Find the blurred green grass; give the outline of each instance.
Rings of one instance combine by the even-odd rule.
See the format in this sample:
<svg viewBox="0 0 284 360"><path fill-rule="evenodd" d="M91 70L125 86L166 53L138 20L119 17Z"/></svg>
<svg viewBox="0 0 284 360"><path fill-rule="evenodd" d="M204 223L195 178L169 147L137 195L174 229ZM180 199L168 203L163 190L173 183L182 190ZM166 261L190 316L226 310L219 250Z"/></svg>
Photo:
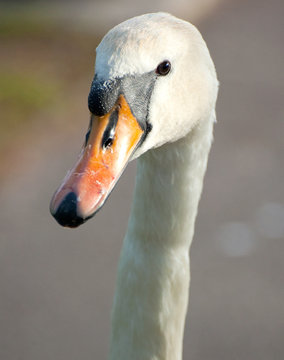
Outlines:
<svg viewBox="0 0 284 360"><path fill-rule="evenodd" d="M74 104L78 101L78 97L82 92L82 84L84 84L84 89L87 93L93 74L93 66L95 49L100 37L94 34L76 31L69 25L54 22L27 10L23 12L0 12L0 41L1 45L0 60L0 151L0 161L6 161L5 155L11 147L15 148L18 139L26 134L30 136L34 123L39 129L41 124L47 121L50 129L55 125L58 117L60 125L65 119L69 121L64 124L68 127L72 121ZM64 116L60 116L65 111Z"/></svg>
<svg viewBox="0 0 284 360"><path fill-rule="evenodd" d="M29 115L35 110L43 108L54 101L58 88L57 84L53 83L49 80L40 78L32 73L25 73L7 70L7 71L0 70L0 103L8 108L18 109Z"/></svg>
<svg viewBox="0 0 284 360"><path fill-rule="evenodd" d="M51 20L44 19L33 13L28 10L24 11L23 10L14 12L15 11L0 11L0 38L8 37L8 38L28 36L39 37L47 36L51 34L53 30L56 26L56 23Z"/></svg>
<svg viewBox="0 0 284 360"><path fill-rule="evenodd" d="M59 92L59 84L48 79L40 77L32 73L20 72L16 70L8 69L6 71L0 70L0 106L1 110L0 125L0 143L2 148L13 141L17 140L17 133L21 133L24 126L29 126L34 121L36 113L39 113L50 106L54 106Z"/></svg>

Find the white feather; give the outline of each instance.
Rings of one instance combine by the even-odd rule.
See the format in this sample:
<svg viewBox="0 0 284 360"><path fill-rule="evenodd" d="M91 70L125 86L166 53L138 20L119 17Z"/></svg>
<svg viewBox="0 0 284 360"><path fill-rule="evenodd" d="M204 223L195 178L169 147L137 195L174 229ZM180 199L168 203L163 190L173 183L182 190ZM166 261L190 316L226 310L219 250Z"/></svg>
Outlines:
<svg viewBox="0 0 284 360"><path fill-rule="evenodd" d="M182 342L188 298L189 278L189 250L194 230L194 225L211 143L218 84L214 66L205 43L197 29L189 23L164 13L145 15L131 19L115 27L106 35L97 49L96 74L103 79L110 79L128 74L140 74L154 70L162 60L169 60L173 66L169 75L159 78L151 98L149 113L149 120L154 127L136 154L139 158L134 201L120 260L112 320L112 331L109 360L180 360L182 356Z"/></svg>

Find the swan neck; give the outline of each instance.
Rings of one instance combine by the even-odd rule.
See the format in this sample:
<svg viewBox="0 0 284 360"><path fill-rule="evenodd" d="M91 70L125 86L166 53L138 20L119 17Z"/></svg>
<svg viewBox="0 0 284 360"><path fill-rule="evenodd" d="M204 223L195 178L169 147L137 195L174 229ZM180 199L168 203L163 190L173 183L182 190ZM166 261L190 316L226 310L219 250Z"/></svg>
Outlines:
<svg viewBox="0 0 284 360"><path fill-rule="evenodd" d="M109 360L182 360L182 346L185 318L187 309L189 282L189 250L193 235L195 219L212 138L213 121L207 120L191 131L189 135L178 141L147 152L138 161L134 200L130 217L126 236L123 244L118 271L117 287L114 302L112 318L112 331L110 353Z"/></svg>
<svg viewBox="0 0 284 360"><path fill-rule="evenodd" d="M158 148L149 151L138 159L136 181L134 197L127 233L127 238L137 241L154 243L170 248L183 247L188 251L193 237L195 220L199 201L203 185L203 180L207 164L208 156L212 141L213 121L207 121L200 124L185 137L173 143L169 143Z"/></svg>

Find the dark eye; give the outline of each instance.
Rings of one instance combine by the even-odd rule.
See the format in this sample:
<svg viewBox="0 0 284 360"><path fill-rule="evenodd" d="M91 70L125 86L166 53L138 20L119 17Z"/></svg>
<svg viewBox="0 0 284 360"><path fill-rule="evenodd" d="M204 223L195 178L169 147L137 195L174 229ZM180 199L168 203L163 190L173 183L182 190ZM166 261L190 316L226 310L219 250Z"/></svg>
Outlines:
<svg viewBox="0 0 284 360"><path fill-rule="evenodd" d="M165 76L166 75L170 72L171 68L171 63L167 60L164 61L158 65L157 70L156 68L156 73L159 75Z"/></svg>

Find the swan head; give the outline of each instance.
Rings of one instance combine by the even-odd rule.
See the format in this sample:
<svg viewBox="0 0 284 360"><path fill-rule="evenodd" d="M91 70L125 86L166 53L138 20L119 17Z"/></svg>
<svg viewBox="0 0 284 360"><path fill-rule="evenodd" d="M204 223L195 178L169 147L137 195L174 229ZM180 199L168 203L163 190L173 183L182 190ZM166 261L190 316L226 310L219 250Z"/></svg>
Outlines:
<svg viewBox="0 0 284 360"><path fill-rule="evenodd" d="M95 73L88 99L91 120L84 145L78 161L65 178L53 197L50 207L52 215L63 226L76 227L94 215L102 206L129 160L140 156L147 151L169 142L173 142L187 135L199 122L208 120L215 108L218 86L215 69L206 45L199 31L192 24L165 13L155 13L140 16L130 19L116 26L107 33L97 48L96 55Z"/></svg>

